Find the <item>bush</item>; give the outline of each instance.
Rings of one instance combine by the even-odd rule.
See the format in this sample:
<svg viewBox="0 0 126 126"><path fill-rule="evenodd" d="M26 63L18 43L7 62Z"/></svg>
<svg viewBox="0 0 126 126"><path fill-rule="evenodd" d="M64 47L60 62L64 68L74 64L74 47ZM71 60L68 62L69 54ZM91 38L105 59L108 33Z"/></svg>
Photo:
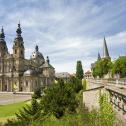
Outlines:
<svg viewBox="0 0 126 126"><path fill-rule="evenodd" d="M100 124L103 126L114 126L115 124L115 114L113 110L112 106L108 101L108 95L104 93L105 94L100 95L99 104L100 102L100 108L99 112L100 116Z"/></svg>

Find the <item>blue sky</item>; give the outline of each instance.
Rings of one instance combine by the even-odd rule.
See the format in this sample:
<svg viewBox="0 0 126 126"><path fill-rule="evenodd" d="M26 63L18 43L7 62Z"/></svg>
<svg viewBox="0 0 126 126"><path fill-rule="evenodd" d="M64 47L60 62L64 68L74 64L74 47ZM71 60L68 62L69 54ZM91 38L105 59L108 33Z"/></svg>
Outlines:
<svg viewBox="0 0 126 126"><path fill-rule="evenodd" d="M17 25L20 19L22 30L22 35L24 39L25 46L26 58L30 58L36 44L39 46L39 50L40 50L46 58L47 54L50 58L50 61L55 68L56 68L56 72L62 72L66 71L71 73L75 72L76 64L76 60L81 60L83 64L84 71L90 69L90 64L97 59L97 54L99 51L102 57L103 38L105 35L111 57L114 59L121 55L126 55L126 0L5 0L0 0L0 27L4 26L6 36L6 40L8 47L9 51L12 52L13 41L16 35L16 31Z"/></svg>

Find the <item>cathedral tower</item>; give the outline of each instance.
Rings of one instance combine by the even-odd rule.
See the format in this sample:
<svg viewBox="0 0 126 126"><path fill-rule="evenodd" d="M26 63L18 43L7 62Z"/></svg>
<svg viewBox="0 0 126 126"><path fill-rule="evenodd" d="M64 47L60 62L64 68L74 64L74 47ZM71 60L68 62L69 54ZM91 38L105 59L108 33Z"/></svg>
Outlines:
<svg viewBox="0 0 126 126"><path fill-rule="evenodd" d="M24 44L23 39L21 35L22 31L21 30L20 24L19 22L18 27L16 31L17 35L14 41L13 50L13 57L16 58L23 58L24 60Z"/></svg>
<svg viewBox="0 0 126 126"><path fill-rule="evenodd" d="M98 51L98 56L97 60L101 60L101 57L99 52Z"/></svg>
<svg viewBox="0 0 126 126"><path fill-rule="evenodd" d="M2 27L0 35L0 57L4 57L8 52L7 46L5 40L5 36L3 27Z"/></svg>

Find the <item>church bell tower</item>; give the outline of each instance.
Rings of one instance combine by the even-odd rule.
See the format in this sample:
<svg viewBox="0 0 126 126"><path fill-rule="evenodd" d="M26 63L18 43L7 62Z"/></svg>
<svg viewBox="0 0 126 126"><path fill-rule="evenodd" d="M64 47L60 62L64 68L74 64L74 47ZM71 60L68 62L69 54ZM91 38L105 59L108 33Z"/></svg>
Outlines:
<svg viewBox="0 0 126 126"><path fill-rule="evenodd" d="M2 27L0 35L0 57L4 57L8 52L7 46L5 40L5 36L3 27Z"/></svg>
<svg viewBox="0 0 126 126"><path fill-rule="evenodd" d="M13 48L13 57L16 58L20 58L24 59L24 44L23 39L21 35L22 31L21 30L20 24L19 22L18 27L16 31L17 35L14 41Z"/></svg>

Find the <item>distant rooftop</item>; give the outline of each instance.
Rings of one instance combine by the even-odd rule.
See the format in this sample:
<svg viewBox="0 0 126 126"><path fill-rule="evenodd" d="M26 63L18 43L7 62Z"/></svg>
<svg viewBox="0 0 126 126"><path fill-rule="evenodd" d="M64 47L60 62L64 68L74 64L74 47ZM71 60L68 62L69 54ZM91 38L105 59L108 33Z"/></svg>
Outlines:
<svg viewBox="0 0 126 126"><path fill-rule="evenodd" d="M66 72L58 72L60 73L56 73L55 76L58 78L69 78L71 76L70 73Z"/></svg>

